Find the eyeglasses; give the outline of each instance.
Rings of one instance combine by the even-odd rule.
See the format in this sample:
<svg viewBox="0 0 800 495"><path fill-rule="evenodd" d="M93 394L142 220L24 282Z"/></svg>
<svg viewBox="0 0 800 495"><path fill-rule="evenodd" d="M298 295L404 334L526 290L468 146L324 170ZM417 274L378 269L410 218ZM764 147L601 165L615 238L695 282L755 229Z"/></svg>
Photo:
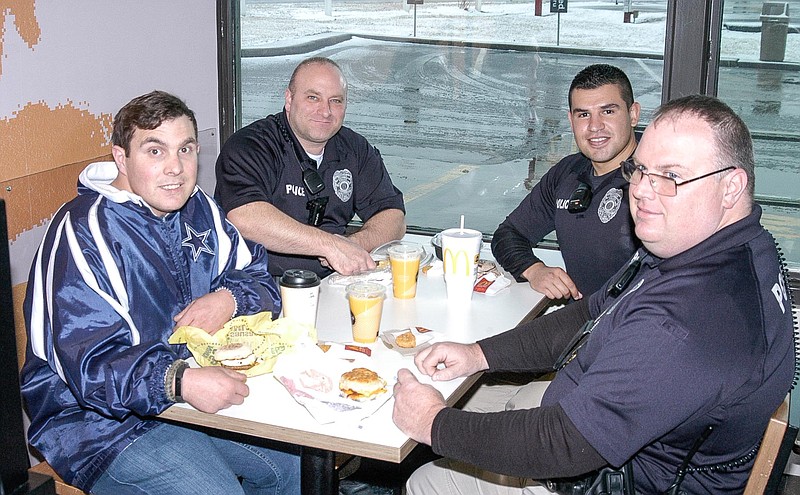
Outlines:
<svg viewBox="0 0 800 495"><path fill-rule="evenodd" d="M647 171L644 166L635 164L632 160L626 160L620 163L623 176L627 181L634 185L638 185L641 181L643 176L647 176L654 191L658 194L664 196L673 197L677 195L677 187L686 184L726 171L735 169L736 167L730 166L710 172L706 174L678 183L673 178Z"/></svg>

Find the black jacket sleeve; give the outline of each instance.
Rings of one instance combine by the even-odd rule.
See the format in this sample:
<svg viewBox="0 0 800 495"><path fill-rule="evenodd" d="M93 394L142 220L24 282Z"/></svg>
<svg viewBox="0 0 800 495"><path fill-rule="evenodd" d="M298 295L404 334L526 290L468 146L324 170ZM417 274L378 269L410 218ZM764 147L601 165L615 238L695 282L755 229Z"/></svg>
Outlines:
<svg viewBox="0 0 800 495"><path fill-rule="evenodd" d="M570 304L558 310L531 320L505 332L478 342L489 365L489 371L546 372L552 371L553 365L575 335L580 331L583 324L591 318L588 296L580 300Z"/></svg>
<svg viewBox="0 0 800 495"><path fill-rule="evenodd" d="M540 261L533 253L530 241L506 220L500 224L494 233L491 245L493 255L503 268L514 276L517 282L526 282L527 280L521 276L527 268Z"/></svg>
<svg viewBox="0 0 800 495"><path fill-rule="evenodd" d="M608 464L578 431L559 404L551 406L493 413L468 412L452 408L445 408L437 414L432 427L432 447L435 453L453 459L463 461L495 473L537 479L577 476L600 468Z"/></svg>
<svg viewBox="0 0 800 495"><path fill-rule="evenodd" d="M577 476L608 464L579 432L560 406L556 404L539 408L491 413L468 412L452 408L445 408L437 414L432 427L432 448L437 454L467 462L492 472L537 479ZM551 371L556 360L585 322L591 318L587 297L557 311L532 320L504 333L478 342L488 362L490 371Z"/></svg>

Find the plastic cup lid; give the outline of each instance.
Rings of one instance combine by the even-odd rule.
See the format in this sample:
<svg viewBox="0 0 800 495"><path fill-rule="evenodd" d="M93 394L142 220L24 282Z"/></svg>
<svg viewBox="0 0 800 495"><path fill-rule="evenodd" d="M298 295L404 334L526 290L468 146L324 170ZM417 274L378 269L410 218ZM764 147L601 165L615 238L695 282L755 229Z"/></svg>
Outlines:
<svg viewBox="0 0 800 495"><path fill-rule="evenodd" d="M374 282L356 282L348 285L346 288L346 294L362 298L367 298L384 297L386 292L385 286Z"/></svg>
<svg viewBox="0 0 800 495"><path fill-rule="evenodd" d="M394 256L394 257L398 258L421 257L424 251L423 248L419 244L409 243L404 243L387 247L387 251L390 257Z"/></svg>
<svg viewBox="0 0 800 495"><path fill-rule="evenodd" d="M321 283L316 273L308 270L296 269L290 269L285 271L280 280L280 284L286 287L295 288L304 288L317 286Z"/></svg>
<svg viewBox="0 0 800 495"><path fill-rule="evenodd" d="M441 237L462 238L475 238L477 237L482 239L482 232L473 229L463 228L450 228L452 229L447 229L441 232Z"/></svg>

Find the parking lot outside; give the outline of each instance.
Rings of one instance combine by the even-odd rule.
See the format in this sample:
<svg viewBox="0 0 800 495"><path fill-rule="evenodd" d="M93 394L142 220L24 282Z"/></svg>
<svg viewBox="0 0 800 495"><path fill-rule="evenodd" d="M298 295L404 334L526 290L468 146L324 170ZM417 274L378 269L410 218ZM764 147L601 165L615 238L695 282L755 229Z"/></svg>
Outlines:
<svg viewBox="0 0 800 495"><path fill-rule="evenodd" d="M245 57L242 62L243 121L247 123L282 108L282 90L294 65L309 55L330 56L344 67L350 86L347 125L366 135L381 151L395 182L404 192L408 206L408 224L437 230L453 225L462 213L467 215L469 225L488 233L518 204L534 182L557 160L575 150L566 116L566 90L572 77L581 67L600 61L617 64L629 74L646 123L661 100L662 60L646 55L664 47L632 46L629 56L603 58L584 49L577 53L549 51L546 46L476 47L436 45L354 38L338 43L342 39L318 35L318 43L302 53L272 57ZM780 240L791 262L800 267L799 226L797 204L800 176L795 157L800 146L796 132L800 118L798 68L790 61L777 68L752 63L721 68L719 94L743 117L754 133L758 165L757 194L772 201L765 208L765 223ZM738 1L726 6L726 18L730 23L757 24L756 2ZM665 2L633 2L656 20ZM614 1L593 3L598 10L609 9L613 15Z"/></svg>

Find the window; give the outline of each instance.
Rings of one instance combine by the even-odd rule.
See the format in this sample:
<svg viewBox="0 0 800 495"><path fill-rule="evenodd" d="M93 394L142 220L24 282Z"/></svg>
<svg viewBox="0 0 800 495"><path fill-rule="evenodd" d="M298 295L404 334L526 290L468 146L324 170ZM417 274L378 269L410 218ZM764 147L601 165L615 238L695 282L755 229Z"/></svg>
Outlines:
<svg viewBox="0 0 800 495"><path fill-rule="evenodd" d="M796 157L800 154L800 79L800 36L795 28L789 33L790 18L784 15L783 7L790 3L777 2L767 3L757 2L730 2L731 6L724 10L721 43L721 60L718 79L718 96L732 107L748 125L754 140L756 163L756 198L764 210L762 222L778 240L792 269L800 269L800 168ZM760 21L763 7L767 15ZM800 7L795 1L795 8Z"/></svg>
<svg viewBox="0 0 800 495"><path fill-rule="evenodd" d="M574 75L586 65L602 61L620 66L630 76L646 117L661 101L661 69L666 15L663 6L639 13L635 23L626 23L622 3L584 7L579 2L565 14L550 14L547 1L544 16L535 16L533 3L510 0L477 3L463 0L423 3L415 7L399 3L360 1L334 2L331 16L325 14L322 3L270 3L248 0L241 17L242 125L282 109L287 78L296 64L310 55L327 55L344 67L350 88L346 125L366 136L381 152L396 185L405 193L408 225L436 231L457 224L462 213L468 225L489 234L513 210L541 175L561 158L576 151L567 117L567 90ZM285 46L303 42L310 44L302 53L286 54ZM635 44L637 53L630 56L612 56Z"/></svg>
<svg viewBox="0 0 800 495"><path fill-rule="evenodd" d="M231 11L240 10L240 96L241 112L237 117L242 125L282 109L284 92L291 70L302 59L312 55L330 56L344 67L349 83L349 102L345 124L368 138L381 152L396 185L404 192L407 204L407 221L413 230L436 231L455 225L464 213L467 225L490 234L551 165L576 150L567 118L567 90L572 77L584 66L601 61L617 65L627 72L643 109L641 123L645 126L665 95L675 95L676 88L713 93L718 82L719 95L741 115L754 133L757 159L757 195L765 210L764 223L779 240L792 268L800 267L799 175L794 158L800 151L800 138L790 132L798 128L800 34L787 34L784 62L760 62L761 32L736 31L737 25L758 26L761 2L736 1L719 14L709 13L702 37L715 26L723 32L719 58L713 54L708 86L696 82L698 69L669 74L663 87L665 43L679 45L675 65L692 58L705 65L707 58L699 49L707 44L682 21L669 18L675 4L665 1L608 0L603 2L569 2L567 14L549 13L550 2L543 2L543 15L535 16L535 2L511 0L430 0L420 4L359 0L319 2L259 0L241 0ZM696 15L686 10L705 8L702 4L682 6L682 15Z"/></svg>

